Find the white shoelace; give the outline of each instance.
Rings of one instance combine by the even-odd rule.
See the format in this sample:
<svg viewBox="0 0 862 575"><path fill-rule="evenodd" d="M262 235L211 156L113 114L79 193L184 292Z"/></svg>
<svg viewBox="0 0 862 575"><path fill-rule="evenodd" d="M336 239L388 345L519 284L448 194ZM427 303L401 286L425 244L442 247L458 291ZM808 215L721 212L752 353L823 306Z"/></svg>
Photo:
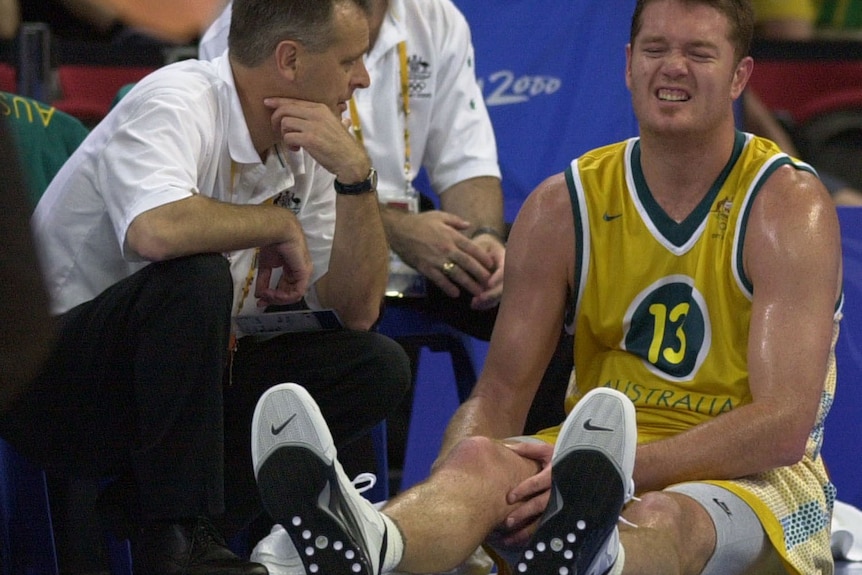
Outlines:
<svg viewBox="0 0 862 575"><path fill-rule="evenodd" d="M352 481L353 486L361 494L371 489L376 485L377 479L375 474L368 472L363 472L354 477Z"/></svg>
<svg viewBox="0 0 862 575"><path fill-rule="evenodd" d="M638 525L635 524L621 516L619 516L618 521L623 524L629 526L629 527L638 528ZM640 502L641 500L640 498L633 495L630 500L632 500Z"/></svg>

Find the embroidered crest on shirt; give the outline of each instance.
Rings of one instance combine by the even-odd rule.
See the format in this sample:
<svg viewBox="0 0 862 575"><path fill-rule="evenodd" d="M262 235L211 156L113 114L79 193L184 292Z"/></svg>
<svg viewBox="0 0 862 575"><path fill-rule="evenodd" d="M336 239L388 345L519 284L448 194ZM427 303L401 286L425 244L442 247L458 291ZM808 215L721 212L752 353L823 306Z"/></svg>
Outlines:
<svg viewBox="0 0 862 575"><path fill-rule="evenodd" d="M279 192L274 201L274 204L292 211L295 215L299 214L301 207L301 199L295 195L293 191L286 189Z"/></svg>
<svg viewBox="0 0 862 575"><path fill-rule="evenodd" d="M717 230L712 235L713 238L718 239L724 239L727 230L728 222L733 203L730 199L718 199L713 210L713 214L717 222Z"/></svg>
<svg viewBox="0 0 862 575"><path fill-rule="evenodd" d="M420 55L414 54L407 59L409 79L410 98L431 98L430 84L428 81L431 77L431 64Z"/></svg>

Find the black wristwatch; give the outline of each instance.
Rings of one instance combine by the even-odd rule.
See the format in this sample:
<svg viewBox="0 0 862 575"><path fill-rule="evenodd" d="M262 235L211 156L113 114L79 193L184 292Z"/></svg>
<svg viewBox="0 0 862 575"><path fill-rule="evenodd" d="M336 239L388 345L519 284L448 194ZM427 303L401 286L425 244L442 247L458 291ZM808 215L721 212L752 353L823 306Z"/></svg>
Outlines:
<svg viewBox="0 0 862 575"><path fill-rule="evenodd" d="M335 189L338 194L349 195L357 195L375 191L377 188L378 175L374 167L372 166L366 179L360 182L353 184L343 184L336 179L334 182Z"/></svg>

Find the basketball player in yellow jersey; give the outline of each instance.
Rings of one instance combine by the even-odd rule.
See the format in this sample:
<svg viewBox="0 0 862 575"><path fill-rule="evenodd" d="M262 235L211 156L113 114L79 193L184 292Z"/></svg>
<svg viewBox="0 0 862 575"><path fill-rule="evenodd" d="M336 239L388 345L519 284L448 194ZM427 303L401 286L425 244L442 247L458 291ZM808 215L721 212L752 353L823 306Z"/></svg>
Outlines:
<svg viewBox="0 0 862 575"><path fill-rule="evenodd" d="M833 202L813 171L782 154L773 143L736 131L732 109L755 66L748 53L754 23L750 0L637 0L626 57L626 74L641 137L592 151L540 185L526 201L512 229L508 245L503 298L483 372L470 398L459 409L448 426L442 451L428 480L395 497L380 512L364 502L338 467L324 421L302 390L286 384L260 400L253 432L255 470L264 504L299 550L323 541L301 560L306 572L433 573L453 568L484 541L505 552L514 573L550 575L667 575L832 574L828 532L834 492L818 456L822 425L834 388L834 349L841 296L840 232ZM570 384L569 413L562 427L534 438L517 438L564 321L573 327L575 370ZM292 472L301 465L315 473L302 485ZM291 421L283 438L273 435ZM346 540L352 564L344 562Z"/></svg>
<svg viewBox="0 0 862 575"><path fill-rule="evenodd" d="M832 573L828 533L833 493L818 455L822 426L834 386L834 340L840 296L840 243L836 215L824 187L811 172L780 155L774 144L736 132L731 104L741 93L754 65L747 55L752 15L749 2L725 0L639 0L634 17L625 73L640 128L640 139L587 153L566 172L544 182L524 206L509 245L507 292L501 312L512 306L520 309L516 321L501 313L499 345L514 345L509 336L532 342L540 321L557 321L566 291L558 293L563 280L574 297L575 370L568 407L592 387L607 386L624 392L636 405L639 439L633 476L641 501L628 504L622 515L640 528L619 527L627 573ZM489 394L506 379L492 360L476 393ZM514 490L515 497L526 497L548 487L547 470ZM539 285L527 285L540 268L544 279ZM750 549L739 543L753 536L759 543ZM513 514L518 521L529 517L526 507ZM518 358L537 356L525 350Z"/></svg>

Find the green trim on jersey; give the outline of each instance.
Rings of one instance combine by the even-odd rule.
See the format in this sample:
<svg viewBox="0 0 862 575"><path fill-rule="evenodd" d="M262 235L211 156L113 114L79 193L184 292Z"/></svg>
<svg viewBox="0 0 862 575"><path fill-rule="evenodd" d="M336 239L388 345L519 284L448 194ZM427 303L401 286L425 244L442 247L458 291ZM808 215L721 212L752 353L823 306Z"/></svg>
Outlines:
<svg viewBox="0 0 862 575"><path fill-rule="evenodd" d="M790 165L798 167L790 157L776 159L763 173L753 187L746 206L740 217L739 224L739 245L737 251L736 265L738 276L744 287L749 293L753 293L753 284L746 274L744 269L743 260L743 249L750 213L755 200L764 184L771 175L779 168L785 165Z"/></svg>
<svg viewBox="0 0 862 575"><path fill-rule="evenodd" d="M671 243L677 247L681 247L689 241L700 227L707 216L714 201L743 150L745 143L745 135L737 130L731 156L707 194L683 222L678 223L671 219L657 203L646 181L641 164L641 155L640 140L635 143L632 151L631 160L632 174L637 194L649 217L655 225L657 230Z"/></svg>
<svg viewBox="0 0 862 575"><path fill-rule="evenodd" d="M751 210L755 200L764 184L773 173L779 168L786 165L792 166L798 170L806 171L817 176L816 170L808 164L801 162L795 160L788 156L776 158L770 166L766 168L759 178L754 184L745 208L740 216L739 227L737 256L735 264L738 276L743 286L749 293L753 293L753 285L751 281L745 273L743 263L743 247Z"/></svg>
<svg viewBox="0 0 862 575"><path fill-rule="evenodd" d="M580 210L580 206L577 193L577 188L575 183L571 165L565 171L565 177L572 207L574 222L575 263L573 289L570 295L570 299L564 322L565 326L573 326L575 317L577 296L579 289L581 275L583 270L584 258L584 232Z"/></svg>

